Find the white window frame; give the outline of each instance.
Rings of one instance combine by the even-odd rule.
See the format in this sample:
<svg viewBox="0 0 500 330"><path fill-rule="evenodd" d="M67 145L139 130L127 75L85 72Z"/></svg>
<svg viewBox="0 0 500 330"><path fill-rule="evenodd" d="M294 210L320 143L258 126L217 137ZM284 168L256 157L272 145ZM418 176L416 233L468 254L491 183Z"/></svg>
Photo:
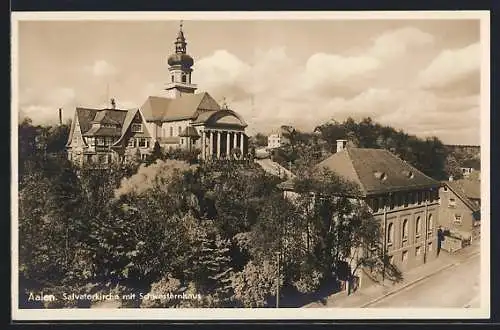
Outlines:
<svg viewBox="0 0 500 330"><path fill-rule="evenodd" d="M131 132L136 133L142 133L143 131L143 124L141 123L132 123L131 126Z"/></svg>
<svg viewBox="0 0 500 330"><path fill-rule="evenodd" d="M147 139L145 138L139 138L138 141L138 147L141 148L147 148L148 142L147 144Z"/></svg>
<svg viewBox="0 0 500 330"><path fill-rule="evenodd" d="M460 214L454 214L454 221L453 219L454 224L462 224L462 215Z"/></svg>

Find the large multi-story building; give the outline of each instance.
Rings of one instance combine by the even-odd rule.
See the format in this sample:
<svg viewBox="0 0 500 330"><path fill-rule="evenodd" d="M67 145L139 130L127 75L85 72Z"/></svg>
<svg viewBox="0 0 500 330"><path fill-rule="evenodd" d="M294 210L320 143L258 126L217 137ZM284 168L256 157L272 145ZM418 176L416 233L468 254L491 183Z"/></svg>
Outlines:
<svg viewBox="0 0 500 330"><path fill-rule="evenodd" d="M246 157L248 153L248 139L245 133L247 125L241 116L226 105L219 105L207 92L195 93L197 86L192 83L192 77L194 60L187 52L187 44L181 24L175 43L175 53L168 57L168 61L170 75L163 91L159 91L158 95L148 97L140 109L143 113L154 142L157 142L166 149L182 148L200 151L200 158L206 160L218 159L241 158Z"/></svg>
<svg viewBox="0 0 500 330"><path fill-rule="evenodd" d="M347 140L339 140L337 144L337 152L317 165L317 169L326 168L343 178L357 184L362 194L362 198L370 208L376 220L380 222L383 233L383 244L385 253L391 264L403 271L422 264L436 257L437 240L437 227L439 216L439 182L427 176L409 164L388 151L381 149L356 148L346 147ZM366 269L361 269L357 275L362 286L380 280L379 275ZM285 196L293 195L293 183L280 185L285 191Z"/></svg>
<svg viewBox="0 0 500 330"><path fill-rule="evenodd" d="M147 129L142 113L137 109L124 110L115 108L113 100L111 108L101 109L77 108L73 119L66 147L69 160L78 165L91 164L108 164L114 162L125 162L136 158L145 159L152 149L151 136Z"/></svg>

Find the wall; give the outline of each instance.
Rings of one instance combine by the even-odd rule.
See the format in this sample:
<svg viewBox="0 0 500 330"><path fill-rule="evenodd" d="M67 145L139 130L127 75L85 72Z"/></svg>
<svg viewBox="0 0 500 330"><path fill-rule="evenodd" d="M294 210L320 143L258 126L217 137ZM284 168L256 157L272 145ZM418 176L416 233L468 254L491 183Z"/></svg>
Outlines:
<svg viewBox="0 0 500 330"><path fill-rule="evenodd" d="M450 189L446 187L441 187L439 192L441 205L440 210L440 225L444 228L453 231L457 231L478 235L478 230L474 224L473 214L469 207ZM461 215L461 222L455 221L455 215ZM455 207L449 200L453 198L455 201Z"/></svg>

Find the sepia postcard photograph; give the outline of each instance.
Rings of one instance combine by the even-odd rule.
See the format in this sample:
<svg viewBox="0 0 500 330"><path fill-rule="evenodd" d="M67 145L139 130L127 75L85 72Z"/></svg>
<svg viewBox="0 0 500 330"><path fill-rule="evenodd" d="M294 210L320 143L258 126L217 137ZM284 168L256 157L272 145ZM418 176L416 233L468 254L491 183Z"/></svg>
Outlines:
<svg viewBox="0 0 500 330"><path fill-rule="evenodd" d="M489 79L490 46L489 13L484 11L422 12L25 12L12 13L12 186L11 224L12 249L12 319L17 320L82 320L395 319L478 319L490 316Z"/></svg>

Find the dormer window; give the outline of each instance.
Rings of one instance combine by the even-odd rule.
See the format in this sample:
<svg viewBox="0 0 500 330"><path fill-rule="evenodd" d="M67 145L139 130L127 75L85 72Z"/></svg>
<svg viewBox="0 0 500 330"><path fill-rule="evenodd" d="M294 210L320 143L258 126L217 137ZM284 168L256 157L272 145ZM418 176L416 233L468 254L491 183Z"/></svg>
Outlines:
<svg viewBox="0 0 500 330"><path fill-rule="evenodd" d="M380 172L378 171L374 173L374 176L378 179L382 181L386 180L387 179L387 175L383 172Z"/></svg>
<svg viewBox="0 0 500 330"><path fill-rule="evenodd" d="M131 125L131 131L134 132L143 132L143 125L141 124L135 123Z"/></svg>
<svg viewBox="0 0 500 330"><path fill-rule="evenodd" d="M404 172L403 170L403 174L408 178L411 179L415 176L414 175L412 171L405 170Z"/></svg>

